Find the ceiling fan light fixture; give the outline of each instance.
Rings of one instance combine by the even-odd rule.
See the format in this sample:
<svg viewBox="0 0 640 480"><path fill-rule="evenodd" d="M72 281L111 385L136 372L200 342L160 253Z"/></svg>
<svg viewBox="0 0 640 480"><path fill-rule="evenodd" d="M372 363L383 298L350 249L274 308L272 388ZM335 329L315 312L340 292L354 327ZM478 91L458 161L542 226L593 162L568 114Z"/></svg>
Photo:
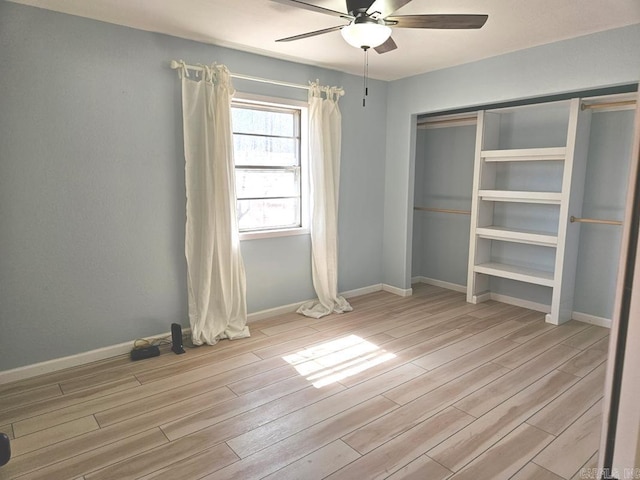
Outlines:
<svg viewBox="0 0 640 480"><path fill-rule="evenodd" d="M357 22L357 20L341 29L341 33L345 41L354 47L359 48L374 48L383 44L390 36L392 31L390 27L373 21L369 22Z"/></svg>

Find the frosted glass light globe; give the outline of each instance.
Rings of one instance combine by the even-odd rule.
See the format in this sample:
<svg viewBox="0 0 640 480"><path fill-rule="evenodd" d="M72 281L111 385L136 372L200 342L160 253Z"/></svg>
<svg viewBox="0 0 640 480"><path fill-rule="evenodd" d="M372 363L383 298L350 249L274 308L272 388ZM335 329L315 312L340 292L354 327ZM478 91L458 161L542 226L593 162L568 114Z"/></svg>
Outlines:
<svg viewBox="0 0 640 480"><path fill-rule="evenodd" d="M374 23L355 23L355 22L341 29L341 33L346 42L357 48L374 48L384 43L391 36L391 28L385 25Z"/></svg>

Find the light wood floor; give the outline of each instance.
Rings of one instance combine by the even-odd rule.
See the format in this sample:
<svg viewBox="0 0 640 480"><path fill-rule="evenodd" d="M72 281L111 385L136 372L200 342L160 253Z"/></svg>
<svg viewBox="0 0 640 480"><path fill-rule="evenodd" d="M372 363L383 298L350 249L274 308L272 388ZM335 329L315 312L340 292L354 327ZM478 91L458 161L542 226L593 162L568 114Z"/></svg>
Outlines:
<svg viewBox="0 0 640 480"><path fill-rule="evenodd" d="M494 302L477 305L466 304L462 294L426 285L415 285L413 297L401 298L384 291L352 299L353 312L317 320L289 314L250 324L252 338L191 349L179 356L166 351L159 357L131 363L126 356L0 386L0 431L11 434L14 457L0 472L0 479L240 479L393 479L550 480L592 478L598 445L608 330L573 321L558 327L544 323L543 314Z"/></svg>

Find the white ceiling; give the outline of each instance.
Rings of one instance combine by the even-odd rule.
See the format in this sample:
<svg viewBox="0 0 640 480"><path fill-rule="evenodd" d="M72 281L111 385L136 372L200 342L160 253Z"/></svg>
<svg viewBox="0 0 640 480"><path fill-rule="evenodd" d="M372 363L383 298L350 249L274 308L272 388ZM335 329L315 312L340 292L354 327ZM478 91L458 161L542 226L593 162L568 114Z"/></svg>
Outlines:
<svg viewBox="0 0 640 480"><path fill-rule="evenodd" d="M414 0L399 10L397 14L461 13L488 14L490 19L480 30L436 30L394 29L393 37L399 48L382 55L371 52L369 59L369 73L372 78L391 80L465 63L513 51L628 25L640 23L640 0ZM340 18L291 7L267 0L10 0L15 2L130 27L169 35L358 74L362 72L363 52L346 44L338 31L324 35L288 43L275 43L274 39L343 24ZM305 0L311 3L335 10L345 11L344 0ZM204 59L184 59L194 61L208 61Z"/></svg>

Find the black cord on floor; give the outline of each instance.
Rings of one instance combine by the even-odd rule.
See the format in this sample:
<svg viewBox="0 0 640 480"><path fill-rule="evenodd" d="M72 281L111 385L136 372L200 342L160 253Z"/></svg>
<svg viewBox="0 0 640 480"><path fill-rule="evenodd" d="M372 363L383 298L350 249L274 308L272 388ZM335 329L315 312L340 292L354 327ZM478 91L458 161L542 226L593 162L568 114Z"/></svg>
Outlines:
<svg viewBox="0 0 640 480"><path fill-rule="evenodd" d="M134 350L151 347L152 346L157 346L172 345L172 339L171 335L166 335L168 336L152 339L147 339L141 338L135 340L133 348ZM196 348L199 346L193 344L190 333L183 333L182 338L183 347L191 349Z"/></svg>

